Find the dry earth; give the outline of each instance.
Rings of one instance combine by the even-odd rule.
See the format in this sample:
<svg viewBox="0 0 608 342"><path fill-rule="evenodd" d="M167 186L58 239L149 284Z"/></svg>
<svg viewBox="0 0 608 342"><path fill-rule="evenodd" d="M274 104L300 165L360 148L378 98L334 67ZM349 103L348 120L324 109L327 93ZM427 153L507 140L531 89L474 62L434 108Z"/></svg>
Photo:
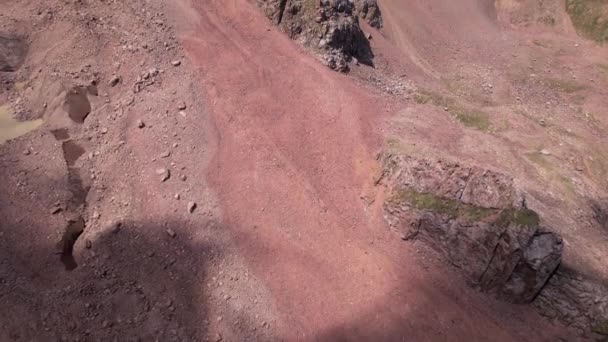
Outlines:
<svg viewBox="0 0 608 342"><path fill-rule="evenodd" d="M384 150L429 158L448 158L510 174L526 196L526 202L565 240L562 264L603 285L608 277L605 243L608 234L591 202L607 197L606 117L608 74L608 48L578 35L561 4L530 5L531 1L500 1L379 0L384 26L379 30L359 21L374 53L374 67L350 63L350 74L335 73L266 18L254 0L112 1L0 0L0 43L11 51L0 53L0 127L0 341L249 341L386 341L554 341L601 340L605 337L558 319L546 319L534 305L512 305L470 288L462 275L424 244L405 242L385 222L382 211L387 189L377 180L383 169L378 154Z"/></svg>

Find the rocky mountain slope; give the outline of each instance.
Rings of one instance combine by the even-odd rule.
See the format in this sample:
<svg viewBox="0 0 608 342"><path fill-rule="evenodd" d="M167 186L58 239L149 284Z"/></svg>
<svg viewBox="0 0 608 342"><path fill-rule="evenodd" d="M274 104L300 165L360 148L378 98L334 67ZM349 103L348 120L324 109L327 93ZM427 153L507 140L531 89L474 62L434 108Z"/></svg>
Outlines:
<svg viewBox="0 0 608 342"><path fill-rule="evenodd" d="M608 197L606 142L608 77L602 1L283 0L69 1L0 1L0 239L0 341L52 340L281 341L394 340L437 341L606 341L608 304L606 252Z"/></svg>

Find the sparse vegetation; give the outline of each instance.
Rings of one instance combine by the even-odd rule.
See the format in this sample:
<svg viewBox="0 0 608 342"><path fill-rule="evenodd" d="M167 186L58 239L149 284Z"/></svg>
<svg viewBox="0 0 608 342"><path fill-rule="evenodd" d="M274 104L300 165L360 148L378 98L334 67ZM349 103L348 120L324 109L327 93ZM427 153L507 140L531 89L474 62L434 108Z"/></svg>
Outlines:
<svg viewBox="0 0 608 342"><path fill-rule="evenodd" d="M566 0L566 8L577 31L586 37L601 43L608 41L608 0Z"/></svg>
<svg viewBox="0 0 608 342"><path fill-rule="evenodd" d="M412 189L401 189L392 197L391 202L406 203L415 209L428 211L447 216L452 219L459 219L468 222L475 222L488 219L494 224L498 226L504 226L513 223L518 225L531 226L538 225L539 221L538 215L533 211L526 208L520 209L511 208L502 210L487 208L466 204L456 200L450 199L442 198L433 194L418 192Z"/></svg>
<svg viewBox="0 0 608 342"><path fill-rule="evenodd" d="M491 127L491 123L489 115L484 111L468 108L461 105L453 99L431 91L425 90L419 90L414 96L414 100L419 104L431 104L445 109L456 119L464 125L468 127L483 131L488 131Z"/></svg>

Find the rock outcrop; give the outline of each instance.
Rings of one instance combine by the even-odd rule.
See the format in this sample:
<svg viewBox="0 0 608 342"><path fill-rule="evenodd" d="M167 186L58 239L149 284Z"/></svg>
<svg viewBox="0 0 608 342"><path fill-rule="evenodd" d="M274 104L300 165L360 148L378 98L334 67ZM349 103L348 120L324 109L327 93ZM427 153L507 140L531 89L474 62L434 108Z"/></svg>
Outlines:
<svg viewBox="0 0 608 342"><path fill-rule="evenodd" d="M495 294L512 302L523 303L530 302L537 296L561 261L562 241L559 236L541 227L538 215L526 207L524 199L514 186L511 178L505 175L475 167L468 167L455 163L389 155L385 160L386 171L391 189L391 194L385 204L385 216L391 227L399 232L404 240L417 239L424 241L443 255L448 261L462 270L469 282L484 291Z"/></svg>
<svg viewBox="0 0 608 342"><path fill-rule="evenodd" d="M27 46L22 40L14 38L7 38L0 36L0 72L12 72L17 70L22 63L25 58L27 50Z"/></svg>
<svg viewBox="0 0 608 342"><path fill-rule="evenodd" d="M304 45L318 52L323 60L330 68L341 71L347 71L349 62L354 59L362 63L371 65L373 61L373 54L368 40L359 25L358 16L362 17L375 27L381 27L381 19L380 12L375 0L358 0L357 5L349 0L321 0L317 1L301 0L258 0L259 5L267 16L293 39L301 41Z"/></svg>
<svg viewBox="0 0 608 342"><path fill-rule="evenodd" d="M561 263L563 244L560 236L541 226L539 216L526 207L525 198L515 186L512 178L501 173L448 161L431 160L403 155L385 154L383 181L391 189L384 205L385 217L391 228L399 233L404 240L416 239L426 243L441 254L446 260L460 269L471 284L485 292L491 293L509 301L519 303L533 303L542 315L558 320L575 329L583 336L608 341L608 286L592 276ZM608 202L604 199L592 201L591 206L598 223L605 228L608 223Z"/></svg>
<svg viewBox="0 0 608 342"><path fill-rule="evenodd" d="M356 0L355 5L358 15L363 19L371 26L377 28L381 28L383 24L380 9L377 3L377 0Z"/></svg>
<svg viewBox="0 0 608 342"><path fill-rule="evenodd" d="M577 330L583 335L588 335L596 334L604 336L604 340L608 340L608 287L600 281L562 265L552 277L543 290L533 302L541 314L551 319L556 319Z"/></svg>

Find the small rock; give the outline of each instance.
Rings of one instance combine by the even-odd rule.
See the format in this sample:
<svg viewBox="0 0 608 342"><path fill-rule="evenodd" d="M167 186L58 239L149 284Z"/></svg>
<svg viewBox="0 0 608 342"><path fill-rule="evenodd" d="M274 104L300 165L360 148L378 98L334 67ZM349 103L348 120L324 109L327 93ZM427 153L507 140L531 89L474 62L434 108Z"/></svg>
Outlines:
<svg viewBox="0 0 608 342"><path fill-rule="evenodd" d="M58 213L62 211L63 210L61 206L57 206L51 209L51 214L53 215Z"/></svg>
<svg viewBox="0 0 608 342"><path fill-rule="evenodd" d="M193 213L197 206L198 205L194 202L193 201L189 202L187 207L188 213Z"/></svg>
<svg viewBox="0 0 608 342"><path fill-rule="evenodd" d="M185 181L187 180L187 176L183 174L180 175L180 179L181 181Z"/></svg>
<svg viewBox="0 0 608 342"><path fill-rule="evenodd" d="M145 127L145 123L140 119L138 120L137 121L137 127L140 128L140 129Z"/></svg>
<svg viewBox="0 0 608 342"><path fill-rule="evenodd" d="M28 148L27 150L24 150L23 152L24 156L25 154L26 156L31 154L31 152Z"/></svg>
<svg viewBox="0 0 608 342"><path fill-rule="evenodd" d="M540 125L544 127L545 125L546 127L546 121L544 119L540 119L539 122Z"/></svg>
<svg viewBox="0 0 608 342"><path fill-rule="evenodd" d="M223 340L223 339L222 335L218 333L217 335L216 333L215 340L217 342L219 342Z"/></svg>
<svg viewBox="0 0 608 342"><path fill-rule="evenodd" d="M170 156L171 154L171 152L169 151L165 151L161 153L160 157L162 158L166 158Z"/></svg>
<svg viewBox="0 0 608 342"><path fill-rule="evenodd" d="M102 127L100 131L102 135L103 134L109 133L108 132L108 128L104 127Z"/></svg>
<svg viewBox="0 0 608 342"><path fill-rule="evenodd" d="M372 34L370 33L367 34L367 39L370 40L372 40Z"/></svg>
<svg viewBox="0 0 608 342"><path fill-rule="evenodd" d="M157 173L160 177L161 175L161 182L164 182L170 178L170 172L169 170L164 168L161 168L156 170L156 175Z"/></svg>
<svg viewBox="0 0 608 342"><path fill-rule="evenodd" d="M186 102L180 101L178 104L178 109L181 110L185 110L187 107L185 103Z"/></svg>
<svg viewBox="0 0 608 342"><path fill-rule="evenodd" d="M551 152L546 149L543 149L539 152L543 155L547 156L551 155Z"/></svg>
<svg viewBox="0 0 608 342"><path fill-rule="evenodd" d="M181 196L180 195L179 193L178 193L174 195L174 198L177 200L179 200Z"/></svg>
<svg viewBox="0 0 608 342"><path fill-rule="evenodd" d="M167 230L166 231L169 236L173 238L177 235L176 234L171 228L167 228Z"/></svg>
<svg viewBox="0 0 608 342"><path fill-rule="evenodd" d="M110 81L109 84L111 87L115 87L117 85L121 82L121 77L119 76L113 76Z"/></svg>
<svg viewBox="0 0 608 342"><path fill-rule="evenodd" d="M224 295L223 299L224 297L224 300L228 301L227 300L231 299L231 296L229 295Z"/></svg>
<svg viewBox="0 0 608 342"><path fill-rule="evenodd" d="M92 248L92 242L90 240L86 240L85 243L85 248L89 249Z"/></svg>
<svg viewBox="0 0 608 342"><path fill-rule="evenodd" d="M100 218L100 214L96 211L94 211L92 215L93 220L94 219L96 219Z"/></svg>
<svg viewBox="0 0 608 342"><path fill-rule="evenodd" d="M172 65L176 67L181 65L181 61L177 60L175 60L171 62L171 66Z"/></svg>
<svg viewBox="0 0 608 342"><path fill-rule="evenodd" d="M122 226L122 224L123 223L119 222L115 224L112 229L112 233L116 234L117 233L121 230Z"/></svg>

